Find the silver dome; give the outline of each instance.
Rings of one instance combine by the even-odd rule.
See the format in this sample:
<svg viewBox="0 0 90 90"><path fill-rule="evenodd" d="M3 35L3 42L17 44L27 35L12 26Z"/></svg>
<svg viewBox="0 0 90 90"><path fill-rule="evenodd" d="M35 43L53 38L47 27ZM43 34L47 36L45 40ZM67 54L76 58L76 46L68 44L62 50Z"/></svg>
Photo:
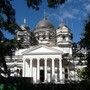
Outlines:
<svg viewBox="0 0 90 90"><path fill-rule="evenodd" d="M36 29L49 28L53 28L54 27L48 19L47 21L47 18L42 19L44 20L39 21L37 25L36 24Z"/></svg>

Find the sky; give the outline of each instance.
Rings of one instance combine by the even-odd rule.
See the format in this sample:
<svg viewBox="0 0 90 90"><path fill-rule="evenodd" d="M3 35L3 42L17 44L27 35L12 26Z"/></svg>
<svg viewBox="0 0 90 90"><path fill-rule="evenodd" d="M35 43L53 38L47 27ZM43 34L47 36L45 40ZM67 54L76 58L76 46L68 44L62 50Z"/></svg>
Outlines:
<svg viewBox="0 0 90 90"><path fill-rule="evenodd" d="M12 3L13 7L16 11L16 16L15 14L16 20L16 22L20 25L22 25L24 21L24 18L26 18L27 24L30 28L32 30L33 30L38 22L43 19L44 15L45 12L48 17L48 20L52 22L52 23L55 27L56 29L59 26L62 21L62 19L65 24L66 25L68 26L73 35L73 42L77 42L80 41L81 35L82 32L83 34L84 26L85 22L88 16L89 14L90 16L90 0L66 0L66 2L64 4L60 5L56 8L55 9L49 8L48 9L46 0L41 0L44 1L40 6L40 9L37 11L31 8L28 8L26 4L26 1L24 0L13 0ZM10 36L7 38L9 38L13 37L8 34L7 36Z"/></svg>

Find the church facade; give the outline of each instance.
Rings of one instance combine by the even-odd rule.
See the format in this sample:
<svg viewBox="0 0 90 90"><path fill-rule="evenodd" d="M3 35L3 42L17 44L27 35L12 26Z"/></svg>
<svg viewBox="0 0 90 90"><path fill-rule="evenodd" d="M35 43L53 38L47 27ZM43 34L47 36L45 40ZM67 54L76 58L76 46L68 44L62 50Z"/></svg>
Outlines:
<svg viewBox="0 0 90 90"><path fill-rule="evenodd" d="M63 60L63 55L65 54L69 54L67 55L72 56L72 35L68 27L63 23L60 24L58 28L55 28L50 21L46 18L40 20L37 24L34 30L33 31L34 34L38 44L36 45L31 45L31 41L30 37L31 37L30 31L25 24L23 25L21 25L21 32L20 30L18 31L17 29L16 36L17 40L21 41L22 45L25 48L21 49L17 49L14 54L12 58L12 60L11 62L9 57L6 58L8 69L11 71L10 76L21 77L25 77L32 78L32 82L35 83L41 83L39 82L45 83L49 82L62 83L66 80L70 79L74 80L75 78L75 74L74 69L75 71L75 65L74 65L72 60ZM23 38L23 41L20 40Z"/></svg>

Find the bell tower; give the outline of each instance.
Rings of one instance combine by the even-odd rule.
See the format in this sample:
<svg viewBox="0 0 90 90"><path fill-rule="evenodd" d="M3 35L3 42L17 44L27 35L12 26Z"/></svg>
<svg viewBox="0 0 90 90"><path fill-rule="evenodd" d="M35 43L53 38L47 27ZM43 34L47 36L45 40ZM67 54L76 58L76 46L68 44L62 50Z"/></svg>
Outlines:
<svg viewBox="0 0 90 90"><path fill-rule="evenodd" d="M63 49L62 51L65 53L73 54L72 53L72 35L69 29L64 23L63 21L59 26L59 27L56 31L56 42L58 43L56 43L59 47Z"/></svg>
<svg viewBox="0 0 90 90"><path fill-rule="evenodd" d="M20 30L16 30L16 38L17 40L20 44L20 48L26 48L30 47L30 43L31 39L30 41L31 32L30 34L30 29L26 23L26 19L24 19L24 21L23 25L20 26Z"/></svg>

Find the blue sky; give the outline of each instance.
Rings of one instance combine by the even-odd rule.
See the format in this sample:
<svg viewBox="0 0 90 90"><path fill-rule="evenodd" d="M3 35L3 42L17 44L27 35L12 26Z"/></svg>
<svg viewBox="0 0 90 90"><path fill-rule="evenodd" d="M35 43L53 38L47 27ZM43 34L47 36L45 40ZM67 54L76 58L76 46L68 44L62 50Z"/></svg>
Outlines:
<svg viewBox="0 0 90 90"><path fill-rule="evenodd" d="M23 24L23 21L25 17L27 20L27 24L32 30L40 20L43 19L44 15L44 11L45 11L48 17L48 18L52 23L55 27L58 27L60 24L63 18L64 23L68 26L73 34L73 40L74 42L78 42L80 39L82 31L83 33L84 25L85 21L89 13L90 16L90 0L67 0L63 5L59 5L56 9L51 9L47 7L47 5L46 0L42 0L45 1L40 5L40 9L38 11L31 9L33 8L28 8L26 4L25 0L14 0L12 1L13 7L16 11L16 21L19 25ZM8 37L10 38L13 36L9 37L11 36ZM8 33L7 37L9 35Z"/></svg>

